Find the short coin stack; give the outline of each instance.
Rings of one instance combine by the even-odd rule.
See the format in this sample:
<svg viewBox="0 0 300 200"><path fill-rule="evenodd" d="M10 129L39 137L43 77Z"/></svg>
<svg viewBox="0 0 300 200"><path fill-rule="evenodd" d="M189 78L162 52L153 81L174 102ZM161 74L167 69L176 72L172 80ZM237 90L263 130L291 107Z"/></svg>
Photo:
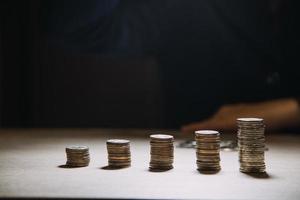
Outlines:
<svg viewBox="0 0 300 200"><path fill-rule="evenodd" d="M151 157L149 169L151 171L165 171L169 170L173 168L174 152L174 147L173 143L175 138L171 135L157 134L152 134L154 135L150 135L150 140L151 152L150 150Z"/></svg>
<svg viewBox="0 0 300 200"><path fill-rule="evenodd" d="M130 146L130 142L129 140L119 139L109 139L111 140L107 140L106 145L107 143L108 160L108 164L110 168L123 168L131 166L131 157Z"/></svg>
<svg viewBox="0 0 300 200"><path fill-rule="evenodd" d="M66 152L67 160L66 165L70 167L84 167L89 165L90 159L89 152L89 148L85 146L72 146L66 148Z"/></svg>
<svg viewBox="0 0 300 200"><path fill-rule="evenodd" d="M265 137L264 135L265 127L263 119L257 118L237 118L238 132L238 142L239 152L240 170L241 172L250 173L265 172L264 152L265 148Z"/></svg>
<svg viewBox="0 0 300 200"><path fill-rule="evenodd" d="M220 134L218 131L208 130L200 130L195 132L196 148L197 164L198 170L201 173L211 174L219 172L221 170L220 163Z"/></svg>

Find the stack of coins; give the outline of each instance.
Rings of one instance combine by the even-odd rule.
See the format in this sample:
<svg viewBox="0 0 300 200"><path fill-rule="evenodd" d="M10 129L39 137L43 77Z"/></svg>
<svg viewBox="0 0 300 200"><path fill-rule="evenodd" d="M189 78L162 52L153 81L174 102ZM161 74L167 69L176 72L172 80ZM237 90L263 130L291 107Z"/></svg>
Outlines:
<svg viewBox="0 0 300 200"><path fill-rule="evenodd" d="M70 167L84 167L89 165L90 159L89 152L89 148L85 146L72 146L66 148L66 152L67 160L66 165Z"/></svg>
<svg viewBox="0 0 300 200"><path fill-rule="evenodd" d="M238 145L239 151L240 171L243 172L248 173L255 172L253 173L261 172L265 172L264 152L265 148L265 137L264 135L265 127L263 119L257 118L237 118L238 132Z"/></svg>
<svg viewBox="0 0 300 200"><path fill-rule="evenodd" d="M173 168L174 152L174 147L173 143L174 141L174 137L170 135L156 134L152 135L150 135L150 140L151 152L150 150L151 157L149 169L151 171L165 171L169 170Z"/></svg>
<svg viewBox="0 0 300 200"><path fill-rule="evenodd" d="M196 148L197 163L198 171L200 171L200 173L210 173L210 174L219 172L221 170L220 163L220 134L218 131L208 130L200 130L195 132Z"/></svg>
<svg viewBox="0 0 300 200"><path fill-rule="evenodd" d="M111 140L107 140L106 145L107 143L108 161L108 166L111 168L122 168L129 167L131 164L130 142L129 140L117 139L109 139Z"/></svg>

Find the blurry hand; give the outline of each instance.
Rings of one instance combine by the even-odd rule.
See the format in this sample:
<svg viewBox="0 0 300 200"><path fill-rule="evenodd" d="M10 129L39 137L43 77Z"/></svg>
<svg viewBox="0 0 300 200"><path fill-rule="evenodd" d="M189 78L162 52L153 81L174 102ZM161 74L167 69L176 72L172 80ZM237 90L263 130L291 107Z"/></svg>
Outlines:
<svg viewBox="0 0 300 200"><path fill-rule="evenodd" d="M298 103L295 99L281 99L279 100L275 100L257 103L224 105L220 108L213 116L206 120L189 124L182 126L182 132L187 133L191 133L196 130L207 129L212 129L221 131L228 130L236 130L236 119L240 117L258 117L264 119L268 130L275 130L288 127L300 126L300 107Z"/></svg>

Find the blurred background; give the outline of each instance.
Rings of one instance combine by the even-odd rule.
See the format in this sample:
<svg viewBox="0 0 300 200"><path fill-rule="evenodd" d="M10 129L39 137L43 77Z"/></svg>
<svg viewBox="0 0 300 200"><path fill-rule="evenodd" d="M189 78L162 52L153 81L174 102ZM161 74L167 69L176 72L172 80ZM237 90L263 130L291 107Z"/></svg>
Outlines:
<svg viewBox="0 0 300 200"><path fill-rule="evenodd" d="M211 116L224 104L249 103L285 98L297 99L300 95L299 84L299 2L290 0L258 0L244 1L230 0L226 1L210 0L192 1L172 0L151 1L123 0L49 1L29 0L23 1L5 0L0 2L0 127L83 127L138 128L180 128L183 124L204 120Z"/></svg>

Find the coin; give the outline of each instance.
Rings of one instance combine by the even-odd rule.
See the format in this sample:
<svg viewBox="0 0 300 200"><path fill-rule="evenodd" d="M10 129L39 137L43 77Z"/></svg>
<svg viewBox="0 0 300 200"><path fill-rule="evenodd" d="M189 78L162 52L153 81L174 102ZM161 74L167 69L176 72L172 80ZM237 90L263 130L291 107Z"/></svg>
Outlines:
<svg viewBox="0 0 300 200"><path fill-rule="evenodd" d="M127 145L131 142L129 140L121 139L109 139L108 141L107 139L107 144L114 145Z"/></svg>
<svg viewBox="0 0 300 200"><path fill-rule="evenodd" d="M89 148L85 146L71 146L65 148L66 156L67 158L66 165L72 167L83 167L88 166L90 161Z"/></svg>
<svg viewBox="0 0 300 200"><path fill-rule="evenodd" d="M153 134L151 135L150 136L150 157L149 170L152 171L158 171L160 172L168 170L173 169L174 153L174 147L173 143L175 138L171 135L159 134Z"/></svg>
<svg viewBox="0 0 300 200"><path fill-rule="evenodd" d="M216 173L221 170L220 163L220 154L219 156L220 148L220 134L218 131L210 130L199 130L195 132L196 148L197 168L200 173L206 173L211 174Z"/></svg>
<svg viewBox="0 0 300 200"><path fill-rule="evenodd" d="M237 120L238 132L237 130L238 136L238 145L239 153L240 171L247 173L254 172L265 172L264 152L265 150L265 137L264 133L265 129L264 120L261 118L238 118Z"/></svg>
<svg viewBox="0 0 300 200"><path fill-rule="evenodd" d="M110 168L121 168L130 167L131 165L131 157L130 146L130 142L129 140L121 139L110 139L106 141L107 146L108 158L108 164Z"/></svg>
<svg viewBox="0 0 300 200"><path fill-rule="evenodd" d="M151 136L150 134L150 139L158 142L171 141L175 140L173 139L175 138L171 135L161 134L152 134Z"/></svg>

